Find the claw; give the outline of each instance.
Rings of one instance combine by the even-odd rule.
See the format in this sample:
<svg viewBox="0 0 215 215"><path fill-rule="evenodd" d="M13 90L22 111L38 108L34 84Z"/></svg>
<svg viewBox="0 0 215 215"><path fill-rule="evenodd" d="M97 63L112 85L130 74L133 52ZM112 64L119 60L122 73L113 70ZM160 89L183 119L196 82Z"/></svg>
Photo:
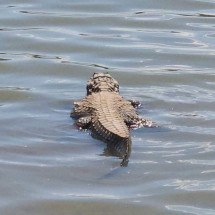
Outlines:
<svg viewBox="0 0 215 215"><path fill-rule="evenodd" d="M149 120L143 119L138 123L139 128L140 127L146 127L151 128L155 128L160 127L154 122Z"/></svg>
<svg viewBox="0 0 215 215"><path fill-rule="evenodd" d="M141 105L142 104L138 101L132 100L128 100L130 101L132 106L135 108L139 108Z"/></svg>

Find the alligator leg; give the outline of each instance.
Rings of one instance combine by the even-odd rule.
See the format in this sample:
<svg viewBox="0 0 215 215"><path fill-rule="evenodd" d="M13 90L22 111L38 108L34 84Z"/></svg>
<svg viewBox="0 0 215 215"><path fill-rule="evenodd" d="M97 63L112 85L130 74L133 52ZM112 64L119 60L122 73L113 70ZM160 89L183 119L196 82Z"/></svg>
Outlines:
<svg viewBox="0 0 215 215"><path fill-rule="evenodd" d="M154 128L159 126L152 121L147 119L141 118L138 116L136 117L128 117L125 119L125 123L131 128L138 128L143 127Z"/></svg>
<svg viewBox="0 0 215 215"><path fill-rule="evenodd" d="M88 101L87 99L84 99L81 101L74 102L74 107L71 113L70 112L70 117L77 118L78 118L90 115L90 108L89 110L88 106L89 108Z"/></svg>
<svg viewBox="0 0 215 215"><path fill-rule="evenodd" d="M81 118L77 119L76 124L80 129L88 129L91 123L91 116L85 116L83 117L79 117Z"/></svg>
<svg viewBox="0 0 215 215"><path fill-rule="evenodd" d="M125 122L127 126L131 128L148 127L158 127L155 123L150 120L139 117L136 113L135 109L132 107L128 107L128 106L122 109L122 114Z"/></svg>

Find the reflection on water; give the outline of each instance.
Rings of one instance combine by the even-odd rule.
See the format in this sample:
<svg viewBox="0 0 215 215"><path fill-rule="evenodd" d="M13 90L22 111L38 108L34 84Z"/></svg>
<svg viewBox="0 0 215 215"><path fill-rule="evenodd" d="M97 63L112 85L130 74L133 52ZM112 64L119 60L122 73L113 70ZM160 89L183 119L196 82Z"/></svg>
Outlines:
<svg viewBox="0 0 215 215"><path fill-rule="evenodd" d="M122 0L105 2L96 0L91 2L83 0L77 1L20 1L16 0L12 2L2 1L0 7L0 124L0 188L1 192L0 205L1 214L16 215L34 214L76 214L169 214L215 214L214 198L215 200L214 162L215 148L214 139L215 127L214 96L215 84L214 66L215 44L214 40L215 2L203 0L198 1L190 0L173 1L167 0L137 1ZM85 83L94 72L105 72L107 71L120 82L120 93L126 98L138 100L143 104L139 110L140 114L157 122L162 127L157 130L144 128L132 131L132 152L128 168L119 168L119 158L100 156L105 146L101 141L91 138L88 132L81 132L76 129L69 115L73 101L85 96Z"/></svg>

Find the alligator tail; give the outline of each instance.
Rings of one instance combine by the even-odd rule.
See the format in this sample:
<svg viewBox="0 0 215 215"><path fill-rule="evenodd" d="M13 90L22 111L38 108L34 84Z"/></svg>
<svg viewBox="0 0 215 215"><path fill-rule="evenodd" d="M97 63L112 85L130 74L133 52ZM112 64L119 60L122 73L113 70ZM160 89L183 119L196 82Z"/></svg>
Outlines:
<svg viewBox="0 0 215 215"><path fill-rule="evenodd" d="M129 137L126 142L126 150L124 155L123 158L122 162L120 164L121 167L127 167L128 164L131 151L131 138Z"/></svg>

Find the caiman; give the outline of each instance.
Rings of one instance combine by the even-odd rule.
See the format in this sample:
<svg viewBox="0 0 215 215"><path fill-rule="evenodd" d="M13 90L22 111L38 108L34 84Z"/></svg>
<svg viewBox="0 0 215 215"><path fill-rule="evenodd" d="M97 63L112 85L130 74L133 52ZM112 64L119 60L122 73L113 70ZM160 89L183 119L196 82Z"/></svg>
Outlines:
<svg viewBox="0 0 215 215"><path fill-rule="evenodd" d="M131 151L131 139L130 130L131 128L148 127L157 127L152 121L139 117L136 112L136 108L141 104L136 101L124 99L119 93L119 83L107 73L94 73L87 83L87 88L86 86L87 93L86 97L80 101L74 102L74 108L70 116L76 119L76 124L79 128L84 129L90 129L92 136L101 140L107 143L107 150L110 155L116 156L122 159L121 166L127 166L129 159Z"/></svg>

